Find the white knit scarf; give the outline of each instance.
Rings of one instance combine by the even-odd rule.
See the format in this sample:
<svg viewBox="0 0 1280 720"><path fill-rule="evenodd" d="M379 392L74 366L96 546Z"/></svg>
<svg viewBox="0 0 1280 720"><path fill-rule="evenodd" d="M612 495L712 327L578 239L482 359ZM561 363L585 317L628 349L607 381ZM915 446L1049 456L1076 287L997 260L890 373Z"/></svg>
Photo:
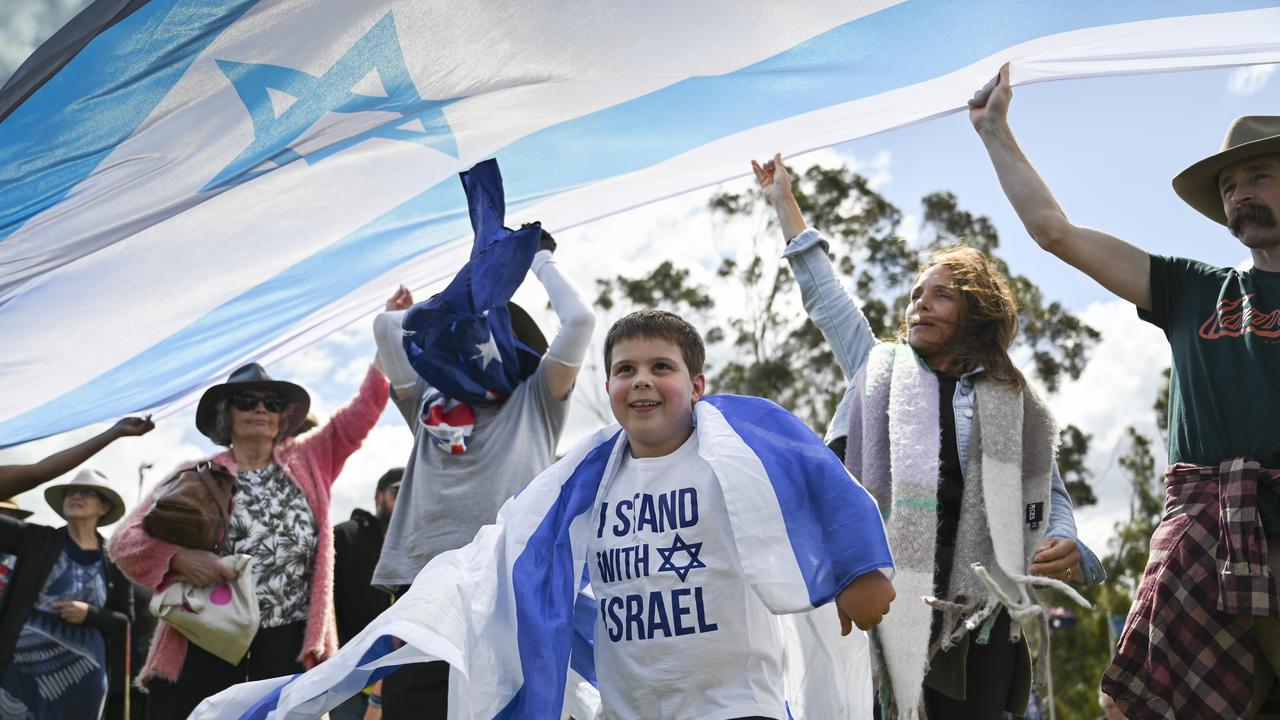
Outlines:
<svg viewBox="0 0 1280 720"><path fill-rule="evenodd" d="M938 599L934 585L940 445L938 380L908 345L884 343L876 346L855 381L858 392L851 409L846 464L876 498L884 515L896 568L894 580L898 601L872 635L879 693L889 701L890 718L924 718L922 687L931 657L941 648L946 648L981 626L1003 604L1016 622L1011 624L1012 641L1025 634L1040 674L1047 659L1047 620L1031 585L1053 586L1087 606L1085 600L1063 583L1026 573L1048 525L1052 465L1059 433L1044 403L1031 391L981 377L976 384L977 401L950 585L946 599ZM944 612L940 642L929 645L934 608ZM1039 522L1028 522L1028 509L1039 507Z"/></svg>

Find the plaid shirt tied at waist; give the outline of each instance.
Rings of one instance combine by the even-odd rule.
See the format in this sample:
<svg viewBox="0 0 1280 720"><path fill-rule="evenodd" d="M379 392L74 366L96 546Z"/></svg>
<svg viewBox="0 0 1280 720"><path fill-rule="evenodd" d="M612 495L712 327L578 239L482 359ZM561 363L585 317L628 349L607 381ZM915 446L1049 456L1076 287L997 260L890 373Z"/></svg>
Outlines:
<svg viewBox="0 0 1280 720"><path fill-rule="evenodd" d="M1244 717L1253 692L1258 648L1252 629L1257 618L1280 613L1276 579L1267 565L1267 544L1258 512L1258 489L1280 485L1280 471L1262 469L1257 462L1237 457L1216 467L1176 464L1167 468L1165 514L1152 536L1150 557L1111 664L1104 673L1101 686L1129 720L1215 720Z"/></svg>
<svg viewBox="0 0 1280 720"><path fill-rule="evenodd" d="M1228 614L1280 618L1280 603L1276 582L1267 564L1268 543L1258 513L1258 492L1261 487L1280 491L1280 470L1263 469L1258 462L1242 458L1234 458L1222 462L1217 468L1183 463L1172 465L1166 470L1167 508L1173 508L1181 503L1200 505L1216 494L1219 533L1216 556L1218 587L1217 609Z"/></svg>

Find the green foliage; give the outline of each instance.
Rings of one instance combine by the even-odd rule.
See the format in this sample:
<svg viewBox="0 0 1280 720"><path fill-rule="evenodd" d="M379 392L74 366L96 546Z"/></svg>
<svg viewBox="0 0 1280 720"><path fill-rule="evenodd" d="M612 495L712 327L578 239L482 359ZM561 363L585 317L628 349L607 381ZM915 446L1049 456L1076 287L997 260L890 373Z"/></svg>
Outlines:
<svg viewBox="0 0 1280 720"><path fill-rule="evenodd" d="M1171 374L1171 368L1166 368L1163 373L1163 382L1158 394L1154 407L1157 418L1157 426L1162 437L1167 440L1169 398Z"/></svg>
<svg viewBox="0 0 1280 720"><path fill-rule="evenodd" d="M1057 461L1059 470L1073 505L1077 509L1096 504L1097 499L1088 480L1091 473L1087 467L1086 462L1091 436L1086 434L1074 425L1069 425L1060 431L1060 443Z"/></svg>
<svg viewBox="0 0 1280 720"><path fill-rule="evenodd" d="M597 305L608 313L624 301L629 307L665 307L688 313L704 327L709 346L723 343L731 359L708 374L709 390L766 396L793 410L814 428L824 428L847 384L819 331L798 310L793 278L781 257L782 243L770 210L755 189L739 193L720 193L711 198L710 208L726 221L760 215L767 219L766 233L752 239L748 250L727 255L716 270L717 282L744 290L742 307L716 308L706 288L689 282L688 272L665 261L649 273L600 281ZM869 186L867 179L846 168L813 166L793 182L796 199L811 227L821 228L831 243L831 256L838 275L849 279L875 336L891 340L899 330L913 282L924 257L933 250L962 242L988 253L1009 278L1021 310L1020 343L1015 350L1028 356L1036 374L1051 392L1065 379L1078 377L1099 334L1055 302L1045 303L1038 288L1023 276L1011 274L1005 262L995 255L1000 243L991 221L960 209L953 193L933 193L923 199L923 245L915 247L900 235L903 212ZM1089 438L1070 427L1063 446L1077 453L1070 480L1073 497L1081 506L1094 502L1082 462Z"/></svg>
<svg viewBox="0 0 1280 720"><path fill-rule="evenodd" d="M1078 623L1074 629L1053 633L1051 649L1057 717L1066 720L1094 718L1100 714L1097 695L1101 676L1110 662L1115 641L1110 618L1126 616L1144 572L1149 553L1149 542L1163 511L1163 486L1150 439L1129 426L1124 451L1117 461L1127 478L1131 491L1130 515L1117 525L1109 553L1101 560L1109 578L1105 583L1085 589L1082 594L1095 605L1092 611L1077 611ZM1155 408L1158 418L1167 412L1168 374L1166 370L1164 386L1158 394ZM1072 607L1068 601L1054 592L1045 600L1051 605Z"/></svg>
<svg viewBox="0 0 1280 720"><path fill-rule="evenodd" d="M597 280L599 293L595 302L597 306L606 311L612 310L616 304L615 295L620 297L633 307L658 307L677 308L686 312L710 310L714 305L705 288L699 285L689 285L689 271L683 268L677 269L668 259L660 264L645 277L629 278L620 275L611 280Z"/></svg>

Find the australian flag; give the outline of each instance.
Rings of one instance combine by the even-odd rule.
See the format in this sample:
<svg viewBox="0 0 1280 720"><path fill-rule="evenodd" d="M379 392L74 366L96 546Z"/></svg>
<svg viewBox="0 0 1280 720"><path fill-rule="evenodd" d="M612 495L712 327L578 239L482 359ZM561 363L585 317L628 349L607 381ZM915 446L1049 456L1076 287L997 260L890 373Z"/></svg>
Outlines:
<svg viewBox="0 0 1280 720"><path fill-rule="evenodd" d="M469 205L470 218L475 237L470 258L443 292L413 306L404 317L404 345L409 361L422 378L446 397L474 406L490 405L506 399L538 366L541 354L516 339L507 305L529 270L541 233L540 223L532 223L514 231L504 227L505 199L497 160L489 159L460 174Z"/></svg>

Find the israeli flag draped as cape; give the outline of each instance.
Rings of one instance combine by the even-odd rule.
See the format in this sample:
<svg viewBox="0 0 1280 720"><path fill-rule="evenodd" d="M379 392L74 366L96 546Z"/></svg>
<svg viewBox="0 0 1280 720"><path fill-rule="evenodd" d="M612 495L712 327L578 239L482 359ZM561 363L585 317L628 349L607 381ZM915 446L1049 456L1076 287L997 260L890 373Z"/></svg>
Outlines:
<svg viewBox="0 0 1280 720"><path fill-rule="evenodd" d="M450 716L455 719L523 718L559 720L567 698L576 718L592 717L599 704L588 683L594 675L591 639L596 616L588 596L578 594L584 574L591 510L626 449L625 434L615 425L586 439L503 506L495 524L483 527L469 546L436 557L420 572L410 591L331 658L303 675L238 685L202 703L192 718L315 718L401 664L439 659L451 663ZM766 399L713 395L695 405L700 455L711 465L721 486L744 577L771 612L785 615L787 702L794 718L871 718L871 676L865 634L841 638L833 598L856 576L893 565L877 504L814 433L791 414ZM390 635L405 641L404 647L393 651Z"/></svg>
<svg viewBox="0 0 1280 720"><path fill-rule="evenodd" d="M143 409L171 414L246 361L273 362L374 311L400 281L424 298L444 287L468 257L471 235L453 175L490 156L503 162L511 224L537 218L556 231L746 173L746 159L777 150L791 156L956 110L1008 60L1015 86L1044 80L1280 61L1280 11L1274 0L1205 0L1029 2L1022 0L734 0L615 2L396 0L98 0L40 49L0 94L0 448Z"/></svg>

